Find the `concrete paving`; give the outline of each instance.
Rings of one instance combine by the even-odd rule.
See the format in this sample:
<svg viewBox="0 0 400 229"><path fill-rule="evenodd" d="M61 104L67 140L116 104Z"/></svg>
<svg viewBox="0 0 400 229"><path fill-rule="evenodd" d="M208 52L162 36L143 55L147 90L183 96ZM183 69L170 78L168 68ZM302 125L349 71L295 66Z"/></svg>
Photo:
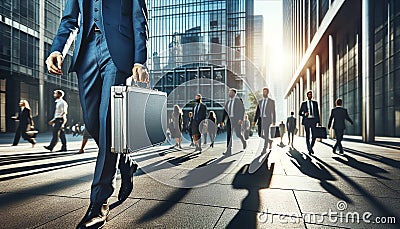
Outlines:
<svg viewBox="0 0 400 229"><path fill-rule="evenodd" d="M186 141L182 150L165 145L137 152L131 155L141 167L135 174L135 187L133 193L125 202L118 204L116 199L121 177L117 175L115 192L110 199L111 209L111 217L105 228L399 228L400 212L400 150L396 147L376 144L372 145L353 141L344 141L345 155L333 154L331 147L333 140L325 139L314 146L315 155L309 155L306 149L304 138L296 137L294 147L287 146L286 135L283 144L279 144L279 139L274 140L272 152L266 162L259 162L263 143L257 136L249 138L247 150L242 150L242 144L237 140L233 143L233 155L223 155L225 149L224 135L220 135L213 149L204 144L202 153L195 152ZM68 152L49 152L44 149L50 138L49 134L40 134L37 145L33 148L23 141L16 147L11 147L12 135L0 135L0 228L74 228L84 214L89 204L90 186L93 174L97 151L95 144L91 139L84 154L76 154L80 147L81 137L68 136Z"/></svg>

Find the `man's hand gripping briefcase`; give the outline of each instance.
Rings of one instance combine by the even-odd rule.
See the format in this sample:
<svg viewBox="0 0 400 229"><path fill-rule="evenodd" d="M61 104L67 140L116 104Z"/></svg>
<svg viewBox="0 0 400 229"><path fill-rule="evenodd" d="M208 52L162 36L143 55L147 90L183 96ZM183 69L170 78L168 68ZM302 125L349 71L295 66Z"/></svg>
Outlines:
<svg viewBox="0 0 400 229"><path fill-rule="evenodd" d="M134 86L113 86L111 89L111 124L112 128L111 133L111 151L114 153L131 153L150 147L164 143L166 140L165 132L167 123L167 93L140 87L136 85ZM127 79L127 85L131 85L131 77Z"/></svg>

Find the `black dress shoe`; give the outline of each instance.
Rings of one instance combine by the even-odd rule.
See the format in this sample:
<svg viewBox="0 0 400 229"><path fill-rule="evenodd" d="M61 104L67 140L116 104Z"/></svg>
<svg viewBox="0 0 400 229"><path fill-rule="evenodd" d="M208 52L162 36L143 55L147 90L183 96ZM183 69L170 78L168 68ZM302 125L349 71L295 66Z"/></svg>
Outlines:
<svg viewBox="0 0 400 229"><path fill-rule="evenodd" d="M91 203L85 215L79 224L77 225L77 229L98 228L99 228L103 227L108 219L109 213L110 212L108 203L103 204L101 203Z"/></svg>
<svg viewBox="0 0 400 229"><path fill-rule="evenodd" d="M131 193L133 189L133 175L136 171L138 166L137 164L134 164L131 169L130 168L129 174L122 174L121 172L121 186L118 195L118 200L121 202L125 201L129 196Z"/></svg>
<svg viewBox="0 0 400 229"><path fill-rule="evenodd" d="M52 152L53 149L48 146L43 146L44 148Z"/></svg>
<svg viewBox="0 0 400 229"><path fill-rule="evenodd" d="M55 152L67 152L67 149L61 149L57 151Z"/></svg>

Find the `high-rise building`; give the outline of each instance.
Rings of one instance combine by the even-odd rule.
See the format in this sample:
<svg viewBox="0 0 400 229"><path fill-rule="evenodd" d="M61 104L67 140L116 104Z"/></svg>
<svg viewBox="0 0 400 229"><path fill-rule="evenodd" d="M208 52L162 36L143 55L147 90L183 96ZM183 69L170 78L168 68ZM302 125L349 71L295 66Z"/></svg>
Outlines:
<svg viewBox="0 0 400 229"><path fill-rule="evenodd" d="M315 98L319 101L322 123L325 127L336 98L342 98L351 118L355 121L354 125L347 125L346 133L350 135L361 136L364 142L374 142L375 136L400 137L400 73L400 1L394 0L383 0L379 1L367 0L305 0L301 1L283 0L285 47L291 55L291 66L288 72L291 77L291 81L285 93L288 110L298 112L300 103L305 97L306 91L313 90Z"/></svg>
<svg viewBox="0 0 400 229"><path fill-rule="evenodd" d="M148 66L150 71L152 84L157 88L168 93L168 107L172 108L173 103L183 107L187 106L197 93L201 93L205 99L206 104L210 109L222 111L220 105L224 103L228 93L226 86L238 88L242 97L247 93L243 87L243 81L246 77L246 58L249 54L253 43L248 31L252 23L250 19L253 15L253 0L215 0L211 1L199 0L147 0L149 16L149 57ZM188 105L185 110L190 109Z"/></svg>
<svg viewBox="0 0 400 229"><path fill-rule="evenodd" d="M63 89L66 93L65 99L69 104L69 113L68 118L70 122L81 120L81 112L77 90L77 79L75 74L67 74L71 59L71 53L66 55L63 65L63 76L54 76L47 73L44 61L48 56L51 44L57 30L65 3L65 0L6 0L0 2L0 132L14 131L15 125L14 121L10 118L19 110L18 105L19 99L26 99L30 104L36 125L43 131L47 126L47 121L52 118L54 111L53 89Z"/></svg>

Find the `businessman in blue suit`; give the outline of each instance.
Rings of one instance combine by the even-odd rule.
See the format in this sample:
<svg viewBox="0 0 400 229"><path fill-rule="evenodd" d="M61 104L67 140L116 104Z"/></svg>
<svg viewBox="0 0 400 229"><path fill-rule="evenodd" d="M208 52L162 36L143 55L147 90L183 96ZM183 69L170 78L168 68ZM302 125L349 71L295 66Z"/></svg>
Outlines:
<svg viewBox="0 0 400 229"><path fill-rule="evenodd" d="M59 28L52 45L50 54L46 61L49 73L62 75L62 69L63 57L68 50L71 43L76 37L76 44L69 72L77 72L80 98L86 128L95 140L99 148L91 190L90 205L86 213L76 228L98 228L104 226L109 214L108 198L112 195L114 188L113 182L116 174L117 164L121 172L121 185L118 196L119 201L123 201L131 194L133 187L133 175L137 167L128 156L112 154L110 150L111 145L110 98L111 86L124 84L126 79L131 76L138 82L148 82L148 74L146 68L148 31L147 24L147 10L145 0L67 0Z"/></svg>

